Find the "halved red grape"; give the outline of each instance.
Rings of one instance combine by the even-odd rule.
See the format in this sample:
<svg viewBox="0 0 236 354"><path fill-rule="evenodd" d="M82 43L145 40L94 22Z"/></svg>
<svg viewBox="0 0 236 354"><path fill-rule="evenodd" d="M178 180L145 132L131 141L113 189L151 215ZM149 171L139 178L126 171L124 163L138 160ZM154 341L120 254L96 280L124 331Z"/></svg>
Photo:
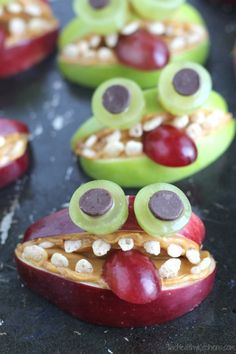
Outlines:
<svg viewBox="0 0 236 354"><path fill-rule="evenodd" d="M144 133L143 141L144 149L145 154L151 159L155 162L161 165L171 167L181 167L186 166L192 164L196 160L198 155L197 148L193 140L189 137L182 131L174 127L167 125L163 125L153 130Z"/></svg>
<svg viewBox="0 0 236 354"><path fill-rule="evenodd" d="M161 38L142 29L141 29L130 35L126 36L120 36L118 43L115 49L118 58L120 62L130 67L148 71L160 69L167 65L169 61L170 55L168 48L166 44Z"/></svg>
<svg viewBox="0 0 236 354"><path fill-rule="evenodd" d="M157 271L149 258L140 252L136 250L125 252L118 250L109 255L105 262L103 270L103 276L112 291L120 298L128 302L136 304L145 304L154 301L159 295L161 287Z"/></svg>

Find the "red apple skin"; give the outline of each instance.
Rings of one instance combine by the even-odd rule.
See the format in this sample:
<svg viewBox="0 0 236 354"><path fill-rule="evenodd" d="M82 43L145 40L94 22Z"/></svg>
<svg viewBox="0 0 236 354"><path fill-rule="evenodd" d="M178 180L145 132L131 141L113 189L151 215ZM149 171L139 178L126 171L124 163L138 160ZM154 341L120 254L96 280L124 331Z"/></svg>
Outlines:
<svg viewBox="0 0 236 354"><path fill-rule="evenodd" d="M28 169L29 165L29 155L27 150L24 155L23 155L19 158L13 161L9 164L1 168L0 169L0 189L7 186L12 183L25 174Z"/></svg>
<svg viewBox="0 0 236 354"><path fill-rule="evenodd" d="M137 305L129 303L120 299L114 294L110 290L93 287L71 281L64 278L35 268L27 264L16 258L16 262L18 271L26 286L56 305L63 310L76 317L82 320L99 325L115 327L138 327L163 323L174 319L192 310L202 302L208 295L212 289L215 277L215 271L206 278L196 282L189 286L172 290L167 290L161 291L157 299L150 303L143 305Z"/></svg>
<svg viewBox="0 0 236 354"><path fill-rule="evenodd" d="M95 324L116 327L139 327L149 325L160 324L174 319L192 310L202 302L208 295L212 289L215 278L215 270L206 278L195 282L191 285L180 288L161 291L157 299L147 304L139 305L129 303L118 298L111 290L94 287L69 280L57 275L38 269L23 262L16 257L16 262L19 274L26 285L35 292L49 300L63 310L80 319ZM57 236L61 234L71 234L83 231L75 226L69 218L68 209L64 209L38 221L27 230L24 238L24 242L40 237ZM181 233L186 237L201 243L205 235L205 229L200 219L193 213L190 222ZM133 209L134 196L129 196L129 217L126 224L121 228L127 230L140 230L135 217ZM196 236L192 235L191 232L196 232Z"/></svg>
<svg viewBox="0 0 236 354"><path fill-rule="evenodd" d="M4 118L5 117L0 117L0 136L5 136L10 135L16 133L29 134L29 130L26 124L23 123L23 122L12 119Z"/></svg>
<svg viewBox="0 0 236 354"><path fill-rule="evenodd" d="M52 53L56 46L57 38L58 38L59 28L52 31L43 35L32 40L26 40L21 42L17 45L7 49L3 48L0 52L0 78L7 78L14 75L26 70L30 68L40 62Z"/></svg>
<svg viewBox="0 0 236 354"><path fill-rule="evenodd" d="M22 155L22 156L5 166L0 169L0 188L5 187L15 181L23 175L27 170L29 166L29 157L28 150ZM10 135L16 133L29 134L28 128L25 124L21 122L16 120L12 120L5 118L0 118L0 136L5 136Z"/></svg>

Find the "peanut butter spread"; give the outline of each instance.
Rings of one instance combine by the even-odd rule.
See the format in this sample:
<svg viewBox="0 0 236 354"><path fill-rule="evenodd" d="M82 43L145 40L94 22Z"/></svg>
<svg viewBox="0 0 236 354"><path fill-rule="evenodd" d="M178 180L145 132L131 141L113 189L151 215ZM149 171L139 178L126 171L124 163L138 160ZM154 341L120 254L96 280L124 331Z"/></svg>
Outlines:
<svg viewBox="0 0 236 354"><path fill-rule="evenodd" d="M217 130L221 128L232 119L232 114L217 110L213 111L205 109L199 109L191 114L182 116L174 116L168 113L164 112L145 116L140 123L128 130L120 130L104 129L99 131L91 136L79 141L75 149L76 154L83 157L95 160L100 159L115 158L113 157L125 158L139 156L143 155L143 145L142 140L144 132L152 130L163 124L171 125L184 131L191 139L197 143L200 139L213 133Z"/></svg>
<svg viewBox="0 0 236 354"><path fill-rule="evenodd" d="M25 153L27 146L28 139L28 135L26 134L16 133L11 135L3 136L0 135L0 168L5 166L6 165L19 158Z"/></svg>
<svg viewBox="0 0 236 354"><path fill-rule="evenodd" d="M181 23L175 20L155 21L155 22L143 20L136 20L129 23L118 33L114 33L106 36L102 36L95 34L89 34L65 46L62 50L61 55L61 59L72 63L79 63L83 65L114 64L119 63L119 62L114 49L118 42L120 35L128 36L140 29L144 29L149 32L161 38L168 45L169 49L172 54L181 53L182 51L189 50L193 48L207 40L208 34L202 25L193 24L185 22Z"/></svg>
<svg viewBox="0 0 236 354"><path fill-rule="evenodd" d="M160 272L161 279L163 287L177 287L185 285L190 282L204 278L214 270L215 263L211 255L206 251L201 251L198 244L177 234L172 236L159 238L149 236L145 232L119 231L112 234L105 235L101 237L85 233L42 238L26 242L17 246L16 251L16 256L22 261L42 270L59 275L67 279L75 281L88 283L93 286L109 288L102 277L103 265L110 250L122 248L121 240L133 240L132 248L140 251L149 257ZM165 272L165 263L170 259L175 260L179 260L180 265L179 269L171 269ZM98 250L95 245L98 240L104 245L109 246L102 256L98 254ZM82 260L89 264L89 268L82 270L77 268L77 263ZM153 243L158 244L161 250L154 255L151 248L147 246ZM73 250L69 250L65 247L68 240L73 246L73 242L78 245L78 241L81 241L78 247ZM190 258L190 252L197 254L197 259ZM178 250L181 254L173 253L174 249Z"/></svg>
<svg viewBox="0 0 236 354"><path fill-rule="evenodd" d="M6 40L5 45L9 47L17 44L19 40L23 40L33 38L53 30L58 27L58 22L54 16L49 5L45 2L40 0L18 0L13 2L13 1L0 6L0 26L4 31L6 35Z"/></svg>

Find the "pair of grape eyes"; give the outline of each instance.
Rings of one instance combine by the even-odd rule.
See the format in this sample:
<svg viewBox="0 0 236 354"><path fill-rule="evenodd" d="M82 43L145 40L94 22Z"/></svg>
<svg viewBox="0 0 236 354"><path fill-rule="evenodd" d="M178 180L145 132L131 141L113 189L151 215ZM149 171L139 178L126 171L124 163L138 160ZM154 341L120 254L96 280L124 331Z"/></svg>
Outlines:
<svg viewBox="0 0 236 354"><path fill-rule="evenodd" d="M102 97L102 103L104 107L109 113L114 114L120 114L127 111L130 105L130 101L131 99L129 90L125 86L119 85L114 85L109 87L108 87ZM192 96L197 93L200 87L200 77L197 72L192 69L185 68L187 69L182 69L176 73L174 77L172 82L175 92L181 96Z"/></svg>
<svg viewBox="0 0 236 354"><path fill-rule="evenodd" d="M171 64L162 70L159 81L158 92L160 102L167 111L175 115L181 115L190 113L203 105L208 98L212 87L210 76L206 70L198 64L192 63L186 64ZM112 79L102 84L96 91L93 97L92 104L93 112L96 119L106 126L115 129L127 129L135 125L141 120L145 106L145 101L143 92L139 86L133 81L125 79Z"/></svg>
<svg viewBox="0 0 236 354"><path fill-rule="evenodd" d="M121 29L125 25L128 15L128 10L131 4L134 11L142 17L150 19L163 19L169 16L185 2L185 0L115 0L74 0L74 7L76 13L77 13L85 24L98 29L103 25L104 26L103 31L109 28L115 30Z"/></svg>
<svg viewBox="0 0 236 354"><path fill-rule="evenodd" d="M76 225L89 232L97 235L108 234L119 230L122 225L124 225L128 217L128 210L127 199L123 191L119 186L112 182L106 181L93 181L79 187L72 197L69 208L70 216L72 220ZM182 229L189 221L191 214L191 207L187 198L177 187L167 184L155 184L144 188L137 194L134 204L134 211L138 222L142 229L152 236L162 236L174 233Z"/></svg>

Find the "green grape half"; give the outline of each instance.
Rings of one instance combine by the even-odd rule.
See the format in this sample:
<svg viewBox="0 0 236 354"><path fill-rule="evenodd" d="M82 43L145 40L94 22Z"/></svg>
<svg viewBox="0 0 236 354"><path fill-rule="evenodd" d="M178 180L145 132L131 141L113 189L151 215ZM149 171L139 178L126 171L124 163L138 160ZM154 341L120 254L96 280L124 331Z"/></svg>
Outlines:
<svg viewBox="0 0 236 354"><path fill-rule="evenodd" d="M140 190L135 199L134 205L134 209L137 221L144 231L145 231L150 235L157 237L160 236L164 237L170 235L179 231L184 228L189 221L192 213L191 206L187 198L183 192L176 187L172 185L163 183L158 183L147 186ZM179 198L183 205L183 210L178 218L172 221L168 221L162 220L156 217L150 209L149 204L151 199L155 193L166 191L175 193Z"/></svg>
<svg viewBox="0 0 236 354"><path fill-rule="evenodd" d="M82 185L75 191L71 199L69 206L69 214L74 224L75 224L86 231L98 235L103 235L109 233L115 232L124 224L128 217L128 205L126 197L122 189L116 184L112 182L103 180L96 181L92 181ZM100 216L90 216L83 212L80 207L80 200L86 193L93 189L104 189L111 195L112 199L112 206L104 215Z"/></svg>
<svg viewBox="0 0 236 354"><path fill-rule="evenodd" d="M212 81L210 75L207 70L200 65L192 62L186 63L176 63L170 64L164 68L161 73L159 82L158 86L159 98L160 102L166 110L175 115L181 115L190 113L196 110L202 106L206 102L209 97L210 93L212 89ZM196 92L192 94L186 95L181 94L175 90L174 81L178 73L182 72L184 71L191 71L198 75L199 82L199 86ZM191 79L188 83L188 77L185 84L192 84Z"/></svg>
<svg viewBox="0 0 236 354"><path fill-rule="evenodd" d="M84 25L90 27L91 31L96 33L105 35L111 33L116 32L123 28L127 20L128 14L128 6L126 0L113 0L107 1L107 6L97 9L93 8L89 0L74 0L74 9L84 23Z"/></svg>
<svg viewBox="0 0 236 354"><path fill-rule="evenodd" d="M153 20L161 20L172 16L175 10L176 10L186 1L184 0L131 0L131 3L138 14L145 18Z"/></svg>
<svg viewBox="0 0 236 354"><path fill-rule="evenodd" d="M112 79L105 82L99 86L94 95L92 101L92 109L95 117L99 122L108 127L115 129L127 129L133 126L140 121L141 117L142 118L145 106L145 101L143 93L141 89L134 81L126 79L116 78L118 79ZM115 86L122 86L128 90L130 96L128 108L123 112L114 114L107 110L104 104L104 96L108 89Z"/></svg>

